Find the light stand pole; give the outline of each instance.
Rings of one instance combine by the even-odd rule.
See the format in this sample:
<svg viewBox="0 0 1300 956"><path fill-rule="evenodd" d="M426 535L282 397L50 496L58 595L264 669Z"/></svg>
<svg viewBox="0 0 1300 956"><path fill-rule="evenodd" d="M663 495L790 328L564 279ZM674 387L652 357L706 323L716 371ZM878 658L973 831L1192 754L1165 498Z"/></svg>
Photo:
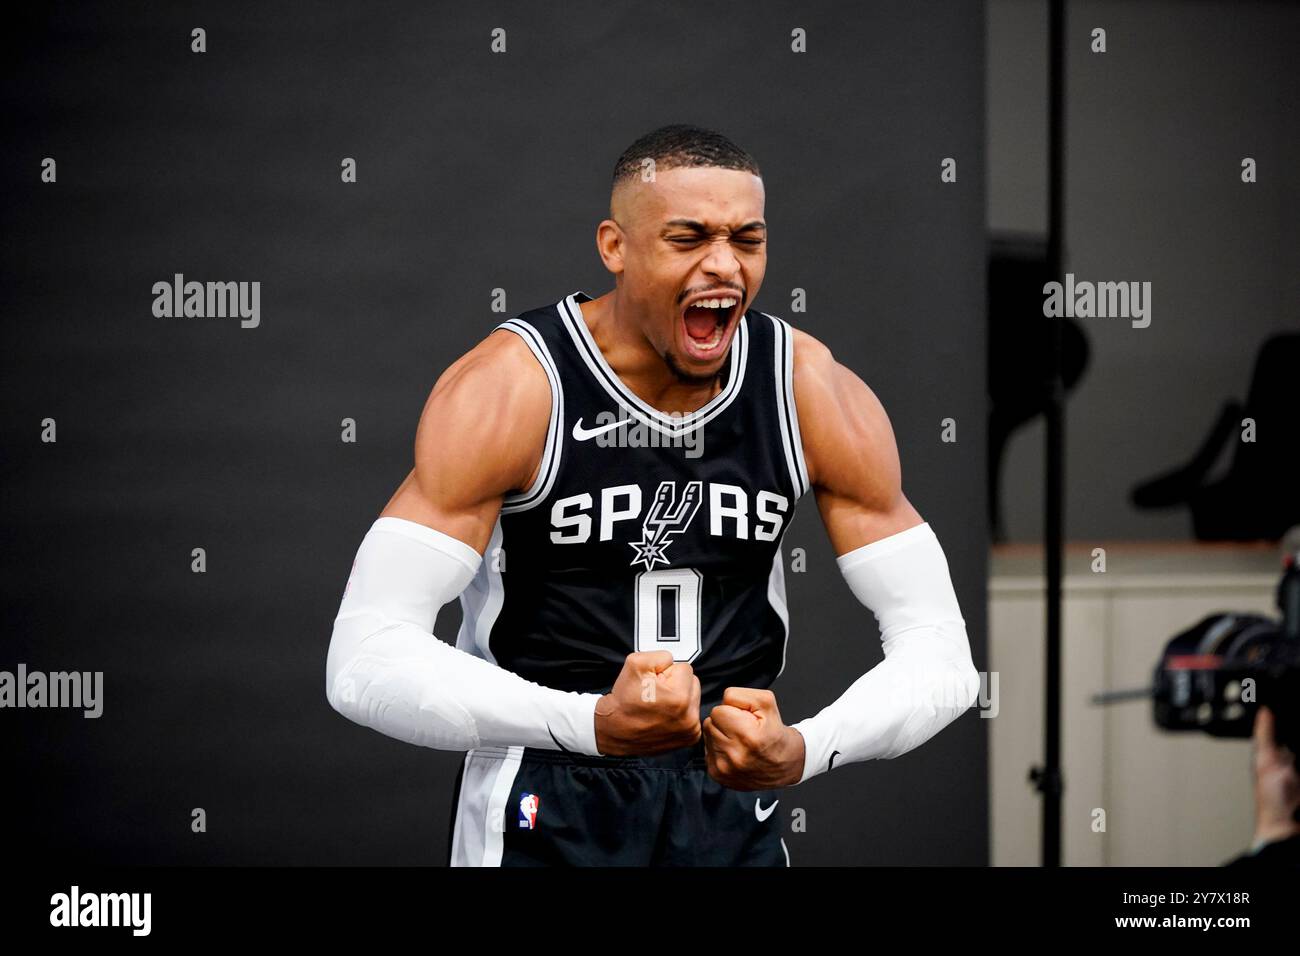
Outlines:
<svg viewBox="0 0 1300 956"><path fill-rule="evenodd" d="M1043 868L1061 866L1061 800L1063 785L1060 764L1060 679L1063 548L1064 441L1064 390L1061 361L1063 315L1048 318L1050 325L1046 412L1045 527L1044 532L1046 629L1045 666L1044 762L1029 774L1043 798L1041 844ZM1064 0L1051 0L1049 11L1048 272L1051 280L1063 282L1065 88L1065 47L1066 13Z"/></svg>

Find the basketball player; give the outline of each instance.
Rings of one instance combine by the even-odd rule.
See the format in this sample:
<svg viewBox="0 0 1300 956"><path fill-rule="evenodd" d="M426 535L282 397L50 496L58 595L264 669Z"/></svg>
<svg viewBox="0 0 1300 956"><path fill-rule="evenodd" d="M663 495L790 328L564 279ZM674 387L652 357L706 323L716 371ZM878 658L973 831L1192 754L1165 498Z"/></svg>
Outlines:
<svg viewBox="0 0 1300 956"><path fill-rule="evenodd" d="M789 865L776 804L785 788L850 762L898 756L932 737L974 702L979 682L942 548L901 490L899 457L887 415L870 389L814 338L751 306L765 277L764 181L753 158L715 131L672 125L629 146L615 167L609 217L597 228L597 249L616 286L596 299L580 291L502 323L440 376L415 433L415 465L360 544L335 625L327 663L327 698L347 718L412 744L467 752L456 783L450 854L451 865ZM815 716L787 726L770 687L784 668L787 630L781 543L797 502L812 489L844 578L879 621L886 658ZM438 609L459 595L464 619L454 648L432 636Z"/></svg>

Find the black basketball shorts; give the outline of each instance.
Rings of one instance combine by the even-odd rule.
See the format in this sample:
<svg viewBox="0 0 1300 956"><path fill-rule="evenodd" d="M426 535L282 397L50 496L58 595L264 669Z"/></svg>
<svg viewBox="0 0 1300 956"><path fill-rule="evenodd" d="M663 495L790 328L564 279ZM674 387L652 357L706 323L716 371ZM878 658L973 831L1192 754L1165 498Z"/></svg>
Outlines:
<svg viewBox="0 0 1300 956"><path fill-rule="evenodd" d="M789 866L789 858L782 836L784 814L775 807L783 790L736 791L721 785L708 776L702 740L696 746L653 756L629 757L590 756L521 746L480 748L468 751L457 777L452 806L449 866Z"/></svg>

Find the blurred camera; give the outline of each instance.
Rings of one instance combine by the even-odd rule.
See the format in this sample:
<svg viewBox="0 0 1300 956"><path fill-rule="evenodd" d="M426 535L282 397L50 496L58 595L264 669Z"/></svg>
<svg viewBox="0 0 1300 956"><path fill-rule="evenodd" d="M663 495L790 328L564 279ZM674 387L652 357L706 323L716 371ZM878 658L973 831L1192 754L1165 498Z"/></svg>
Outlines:
<svg viewBox="0 0 1300 956"><path fill-rule="evenodd" d="M1228 612L1210 615L1170 640L1155 671L1153 690L1155 724L1170 731L1199 730L1214 736L1250 738L1258 705L1267 705L1276 716L1276 741L1300 755L1300 542L1288 534L1283 573L1276 594L1281 620L1254 614Z"/></svg>

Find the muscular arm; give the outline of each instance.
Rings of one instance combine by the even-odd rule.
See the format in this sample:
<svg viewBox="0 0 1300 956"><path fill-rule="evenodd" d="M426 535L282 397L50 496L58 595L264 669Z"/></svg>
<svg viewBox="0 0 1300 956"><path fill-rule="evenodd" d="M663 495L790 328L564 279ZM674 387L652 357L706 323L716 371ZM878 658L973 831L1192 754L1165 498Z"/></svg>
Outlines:
<svg viewBox="0 0 1300 956"><path fill-rule="evenodd" d="M923 519L902 493L900 463L893 431L884 409L876 396L855 373L838 363L826 347L810 335L796 330L794 334L794 389L807 470L822 519L837 555L842 555L864 545L922 523Z"/></svg>
<svg viewBox="0 0 1300 956"><path fill-rule="evenodd" d="M549 419L551 396L546 376L521 339L512 332L498 330L452 365L437 381L424 407L415 436L415 466L380 514L431 526L462 541L481 553L486 549L505 494L526 488L536 476Z"/></svg>
<svg viewBox="0 0 1300 956"><path fill-rule="evenodd" d="M348 719L409 743L450 750L516 745L596 754L594 708L601 695L562 692L536 684L435 638L433 630L439 607L458 596L477 572L506 494L529 486L538 470L551 407L550 387L542 369L517 335L498 330L453 365L437 382L423 410L416 436L415 465L361 543L335 623L327 660L326 691L330 704Z"/></svg>
<svg viewBox="0 0 1300 956"><path fill-rule="evenodd" d="M841 571L858 600L876 614L886 659L856 680L839 698L815 716L792 726L802 734L806 748L802 780L849 762L898 756L929 740L975 701L979 680L946 562L937 538L902 492L899 457L888 417L873 392L813 337L796 331L794 354L795 397L808 474Z"/></svg>

